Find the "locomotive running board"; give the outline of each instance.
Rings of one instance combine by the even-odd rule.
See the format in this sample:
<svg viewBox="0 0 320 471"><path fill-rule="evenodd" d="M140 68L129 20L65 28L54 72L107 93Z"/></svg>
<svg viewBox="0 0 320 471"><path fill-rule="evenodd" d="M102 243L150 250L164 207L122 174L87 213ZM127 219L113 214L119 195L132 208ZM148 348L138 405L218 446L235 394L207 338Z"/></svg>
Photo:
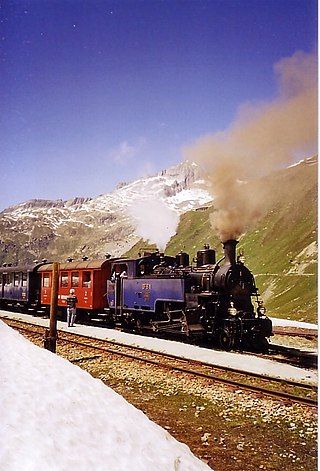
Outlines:
<svg viewBox="0 0 320 471"><path fill-rule="evenodd" d="M173 322L167 321L157 321L153 322L151 321L152 330L155 332L175 332L173 333L181 332L182 325L180 321Z"/></svg>
<svg viewBox="0 0 320 471"><path fill-rule="evenodd" d="M184 322L179 321L175 322L165 321L159 321L157 322L151 322L152 330L155 332L164 332L177 333L189 336L190 335L202 335L206 332L201 324L187 324L184 320Z"/></svg>

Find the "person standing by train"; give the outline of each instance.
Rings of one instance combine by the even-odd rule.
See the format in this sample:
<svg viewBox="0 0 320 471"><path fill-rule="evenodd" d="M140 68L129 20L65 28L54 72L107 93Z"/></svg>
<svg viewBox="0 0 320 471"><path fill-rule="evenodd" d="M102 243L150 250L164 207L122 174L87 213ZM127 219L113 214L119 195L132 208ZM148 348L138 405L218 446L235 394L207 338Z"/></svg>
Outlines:
<svg viewBox="0 0 320 471"><path fill-rule="evenodd" d="M67 298L67 323L68 327L72 327L75 321L76 315L76 304L78 301L76 296L75 295L75 291L74 289L70 289L70 293L68 297Z"/></svg>

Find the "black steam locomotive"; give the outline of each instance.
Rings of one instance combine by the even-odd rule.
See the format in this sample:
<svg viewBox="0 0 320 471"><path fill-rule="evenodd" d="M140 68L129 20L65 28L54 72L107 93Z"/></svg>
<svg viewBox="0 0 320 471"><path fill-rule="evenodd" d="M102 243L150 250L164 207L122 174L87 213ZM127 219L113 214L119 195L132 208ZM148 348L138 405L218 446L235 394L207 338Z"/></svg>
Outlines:
<svg viewBox="0 0 320 471"><path fill-rule="evenodd" d="M205 335L224 349L243 348L264 349L268 346L267 338L272 335L272 323L265 313L265 308L259 298L253 275L244 264L243 256L236 259L236 240L229 240L223 243L224 258L216 263L214 250L205 245L203 250L197 251L196 266L189 265L189 254L182 252L175 257L169 257L159 253L152 253L136 259L118 259L111 262L111 277L107 284L108 311L110 316L116 324L140 330L151 328L157 332L183 333L189 336ZM256 311L252 301L254 297L257 305Z"/></svg>

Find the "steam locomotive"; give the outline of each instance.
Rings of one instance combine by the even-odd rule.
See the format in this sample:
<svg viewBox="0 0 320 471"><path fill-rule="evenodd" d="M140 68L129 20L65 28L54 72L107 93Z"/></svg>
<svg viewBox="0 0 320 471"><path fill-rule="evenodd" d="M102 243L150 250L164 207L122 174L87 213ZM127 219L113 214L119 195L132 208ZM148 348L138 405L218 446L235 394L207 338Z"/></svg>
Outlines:
<svg viewBox="0 0 320 471"><path fill-rule="evenodd" d="M267 338L272 335L272 324L259 297L253 275L245 265L243 257L236 258L236 239L223 242L224 256L217 264L215 251L207 245L196 253L195 264L190 264L188 254L182 251L175 257L167 256L159 252L146 253L134 259L122 258L75 262L60 263L58 290L58 307L63 316L66 311L66 299L71 288L75 290L78 301L77 307L78 317L91 321L97 318L104 319L109 326L123 328L141 332L147 330L161 333L165 335L180 334L190 337L205 337L225 350L248 348L258 350L266 350L268 343ZM35 265L22 267L4 266L0 268L0 307L15 306L49 311L53 281L53 264L44 261Z"/></svg>
<svg viewBox="0 0 320 471"><path fill-rule="evenodd" d="M223 242L224 258L217 263L215 251L207 245L197 252L195 267L189 264L189 254L182 252L175 257L169 257L159 253L149 254L138 259L118 259L113 261L111 267L111 277L107 284L108 311L114 322L130 328L141 330L148 327L157 332L183 333L188 336L205 335L226 350L237 348L249 348L264 350L268 344L267 338L272 335L272 323L265 314L266 310L258 294L253 275L244 264L244 259L241 255L236 260L236 239ZM253 296L257 304L256 311L252 301Z"/></svg>

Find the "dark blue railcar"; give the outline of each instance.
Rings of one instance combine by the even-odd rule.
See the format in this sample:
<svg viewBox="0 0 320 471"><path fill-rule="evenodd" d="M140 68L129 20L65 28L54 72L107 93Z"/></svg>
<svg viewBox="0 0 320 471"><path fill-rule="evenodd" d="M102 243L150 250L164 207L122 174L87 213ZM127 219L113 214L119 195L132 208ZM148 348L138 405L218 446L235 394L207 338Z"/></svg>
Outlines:
<svg viewBox="0 0 320 471"><path fill-rule="evenodd" d="M37 307L40 303L41 278L37 270L41 264L31 264L33 265L21 266L4 266L0 267L0 304L2 307L9 306L18 305L26 307Z"/></svg>
<svg viewBox="0 0 320 471"><path fill-rule="evenodd" d="M117 304L116 300L117 282L108 282L108 299L109 305L112 309L116 304L138 311L156 311L159 303L171 303L184 302L184 279L171 279L169 285L166 279L159 279L155 278L141 279L137 278L133 279L122 278L120 281L121 285L121 299Z"/></svg>

